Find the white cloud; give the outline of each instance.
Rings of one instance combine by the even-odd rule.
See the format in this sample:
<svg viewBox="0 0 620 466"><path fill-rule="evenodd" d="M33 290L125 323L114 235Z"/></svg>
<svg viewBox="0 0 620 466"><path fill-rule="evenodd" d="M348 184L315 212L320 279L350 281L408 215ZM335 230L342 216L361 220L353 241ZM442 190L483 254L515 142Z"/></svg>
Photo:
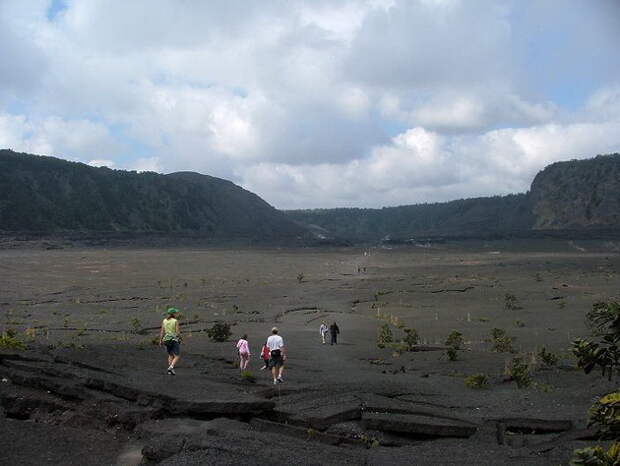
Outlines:
<svg viewBox="0 0 620 466"><path fill-rule="evenodd" d="M114 162L110 160L94 159L89 161L88 160L87 164L94 167L103 167L114 168L115 164Z"/></svg>
<svg viewBox="0 0 620 466"><path fill-rule="evenodd" d="M216 2L161 0L155 9L150 0L67 0L67 8L51 22L46 19L48 0L5 0L0 3L0 62L10 65L0 73L0 146L135 169L161 171L194 170L239 181L279 207L400 204L525 190L536 171L552 161L618 150L620 60L616 51L620 28L617 3L601 0L595 8L590 1L575 0L571 8L558 9L554 3L483 0L472 2L460 0L292 0Z"/></svg>
<svg viewBox="0 0 620 466"><path fill-rule="evenodd" d="M550 163L558 161L620 150L620 120L612 122L600 123L550 124L526 128L493 130L479 135L465 135L445 136L419 128L409 130L395 137L389 145L377 147L369 157L342 164L329 164L298 166L283 164L260 164L242 169L239 173L245 187L271 199L280 199L276 206L283 208L354 206L380 207L390 205L445 201L462 198L514 193L527 191L536 173ZM312 202L308 202L308 193L313 193Z"/></svg>

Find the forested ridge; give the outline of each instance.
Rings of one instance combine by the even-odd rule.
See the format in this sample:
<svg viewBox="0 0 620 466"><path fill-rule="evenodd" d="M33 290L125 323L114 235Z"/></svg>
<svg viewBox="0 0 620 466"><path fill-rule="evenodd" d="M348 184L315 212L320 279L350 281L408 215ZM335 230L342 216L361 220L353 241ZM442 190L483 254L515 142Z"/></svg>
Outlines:
<svg viewBox="0 0 620 466"><path fill-rule="evenodd" d="M362 240L375 240L387 237L404 240L412 238L430 236L504 236L544 230L580 230L613 229L620 228L620 154L600 155L592 159L559 162L548 166L536 175L529 192L521 194L465 199L442 203L409 205L376 209L349 208L300 210L287 211L287 215L299 223L313 228L325 235Z"/></svg>
<svg viewBox="0 0 620 466"><path fill-rule="evenodd" d="M92 166L50 157L16 153L9 150L0 150L0 231L37 231L56 232L60 231L177 232L199 232L206 236L221 237L271 238L293 236L301 233L302 229L257 196L228 181L197 173L183 172L165 175L149 172L139 173Z"/></svg>

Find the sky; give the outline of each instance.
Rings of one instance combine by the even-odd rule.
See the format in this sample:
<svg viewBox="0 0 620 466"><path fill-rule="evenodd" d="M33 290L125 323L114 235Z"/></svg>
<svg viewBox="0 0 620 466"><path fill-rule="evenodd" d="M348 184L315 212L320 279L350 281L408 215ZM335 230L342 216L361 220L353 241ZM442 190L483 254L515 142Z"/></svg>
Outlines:
<svg viewBox="0 0 620 466"><path fill-rule="evenodd" d="M381 207L526 192L537 172L555 161L586 158L620 150L620 0L164 0L0 0L0 148L63 158L97 166L164 173L189 170L228 179L256 193L277 208Z"/></svg>

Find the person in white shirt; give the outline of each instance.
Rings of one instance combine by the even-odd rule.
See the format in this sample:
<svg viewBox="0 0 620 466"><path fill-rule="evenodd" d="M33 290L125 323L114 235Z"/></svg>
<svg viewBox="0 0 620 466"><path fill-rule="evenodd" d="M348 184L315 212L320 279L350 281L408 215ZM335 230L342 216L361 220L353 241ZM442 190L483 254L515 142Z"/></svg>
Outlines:
<svg viewBox="0 0 620 466"><path fill-rule="evenodd" d="M328 327L324 321L323 320L320 326L320 333L322 341L322 345L326 343L326 337L328 333L329 332Z"/></svg>
<svg viewBox="0 0 620 466"><path fill-rule="evenodd" d="M286 355L283 338L278 333L277 327L272 327L272 335L267 340L267 346L270 351L270 355L269 366L272 371L274 385L279 383L283 383L282 377Z"/></svg>

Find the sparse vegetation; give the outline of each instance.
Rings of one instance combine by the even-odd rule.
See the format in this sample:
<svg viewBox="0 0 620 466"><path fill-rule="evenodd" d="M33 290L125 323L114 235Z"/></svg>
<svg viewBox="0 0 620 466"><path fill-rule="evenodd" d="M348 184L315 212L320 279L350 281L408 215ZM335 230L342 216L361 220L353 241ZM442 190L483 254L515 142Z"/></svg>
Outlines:
<svg viewBox="0 0 620 466"><path fill-rule="evenodd" d="M232 334L230 328L230 324L221 321L215 323L211 328L207 329L207 334L210 339L215 342L222 342L227 341Z"/></svg>
<svg viewBox="0 0 620 466"><path fill-rule="evenodd" d="M302 273L298 273L296 278L297 278L298 283L302 283L304 279L304 274Z"/></svg>
<svg viewBox="0 0 620 466"><path fill-rule="evenodd" d="M469 388L476 389L488 388L488 379L487 375L481 373L466 377L464 380L465 385Z"/></svg>
<svg viewBox="0 0 620 466"><path fill-rule="evenodd" d="M586 320L592 331L592 337L597 340L590 340L579 338L574 340L572 350L578 361L578 366L583 369L586 374L591 372L596 367L600 367L604 376L607 375L610 381L615 373L620 375L620 304L616 302L600 302L593 305L592 309L586 316Z"/></svg>
<svg viewBox="0 0 620 466"><path fill-rule="evenodd" d="M493 328L491 332L493 347L492 346L493 351L498 352L506 352L511 353L515 351L512 345L515 339L514 337L511 337L506 334L505 330L497 328Z"/></svg>
<svg viewBox="0 0 620 466"><path fill-rule="evenodd" d="M523 357L519 356L513 358L507 365L505 373L508 376L517 383L517 388L526 388L530 386L532 382L528 364L525 361Z"/></svg>
<svg viewBox="0 0 620 466"><path fill-rule="evenodd" d="M25 346L23 342L16 338L15 332L9 332L10 329L3 333L0 337L0 348L4 349L19 350L24 350Z"/></svg>
<svg viewBox="0 0 620 466"><path fill-rule="evenodd" d="M513 294L509 293L506 293L504 297L504 306L506 310L518 310L523 308L520 306L518 298Z"/></svg>
<svg viewBox="0 0 620 466"><path fill-rule="evenodd" d="M393 334L390 328L389 324L385 323L379 329L377 340L377 346L380 348L385 348L387 344L393 342Z"/></svg>
<svg viewBox="0 0 620 466"><path fill-rule="evenodd" d="M547 351L545 347L543 347L538 354L539 357L544 364L548 366L555 366L558 362L559 358L558 357L555 353L549 352Z"/></svg>
<svg viewBox="0 0 620 466"><path fill-rule="evenodd" d="M593 425L597 426L600 435L604 438L616 439L620 438L620 391L616 391L608 394L597 400L592 406L589 411L589 425Z"/></svg>
<svg viewBox="0 0 620 466"><path fill-rule="evenodd" d="M573 450L573 455L569 464L572 466L618 466L620 463L620 442L614 442L611 446L606 452L601 446L599 446Z"/></svg>
<svg viewBox="0 0 620 466"><path fill-rule="evenodd" d="M252 372L248 370L245 370L241 372L241 378L245 381L249 382L250 383L255 383L256 381L256 379Z"/></svg>
<svg viewBox="0 0 620 466"><path fill-rule="evenodd" d="M458 352L462 347L464 340L462 334L454 329L448 336L444 344L449 348L445 351L449 361L457 361Z"/></svg>
<svg viewBox="0 0 620 466"><path fill-rule="evenodd" d="M407 345L407 351L412 351L415 347L415 346L419 344L419 335L416 329L410 328L404 328L405 336L402 341Z"/></svg>
<svg viewBox="0 0 620 466"><path fill-rule="evenodd" d="M130 323L132 327L133 333L139 333L142 328L142 325L140 320L136 317L135 317L131 319Z"/></svg>

